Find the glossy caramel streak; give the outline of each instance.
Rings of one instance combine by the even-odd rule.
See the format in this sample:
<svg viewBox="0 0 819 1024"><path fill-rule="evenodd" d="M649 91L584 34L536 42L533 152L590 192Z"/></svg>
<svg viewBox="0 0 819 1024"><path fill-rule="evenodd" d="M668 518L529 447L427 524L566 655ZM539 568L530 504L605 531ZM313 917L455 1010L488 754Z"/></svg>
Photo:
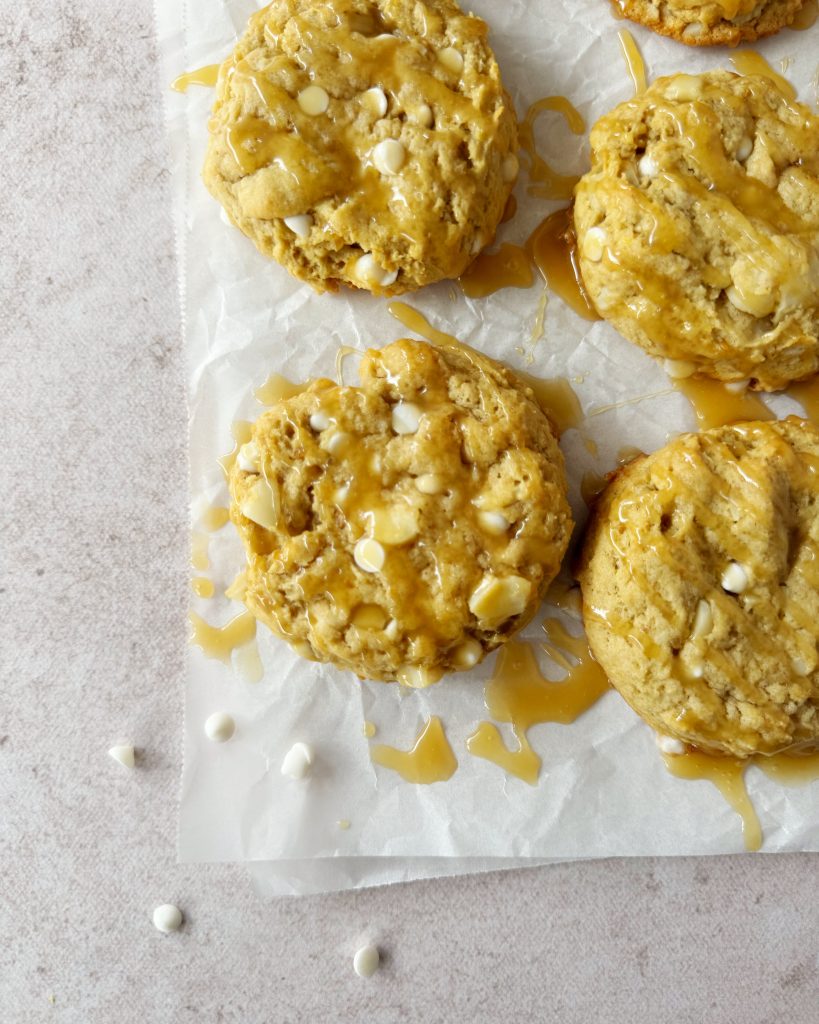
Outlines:
<svg viewBox="0 0 819 1024"><path fill-rule="evenodd" d="M539 154L537 150L534 133L535 124L540 114L546 111L557 113L564 118L569 129L576 135L585 133L585 123L582 117L565 96L551 96L540 99L531 105L519 127L519 141L521 149L526 153L529 161L528 173L529 183L527 190L530 195L549 200L566 200L572 197L574 187L580 177L576 175L562 175L555 171Z"/></svg>
<svg viewBox="0 0 819 1024"><path fill-rule="evenodd" d="M600 319L585 289L580 272L570 206L552 213L541 222L526 242L526 249L549 287L582 318L593 322Z"/></svg>
<svg viewBox="0 0 819 1024"><path fill-rule="evenodd" d="M416 784L429 784L448 780L456 771L458 762L446 737L440 717L433 716L426 722L413 747L408 751L403 751L387 745L377 745L371 748L371 757L374 763L390 769L398 773L405 781Z"/></svg>

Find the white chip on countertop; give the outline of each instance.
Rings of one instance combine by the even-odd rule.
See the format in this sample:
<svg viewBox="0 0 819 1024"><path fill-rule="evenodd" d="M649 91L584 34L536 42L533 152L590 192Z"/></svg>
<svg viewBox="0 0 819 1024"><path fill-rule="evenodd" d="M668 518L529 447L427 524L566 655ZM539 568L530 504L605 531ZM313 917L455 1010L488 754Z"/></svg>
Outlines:
<svg viewBox="0 0 819 1024"><path fill-rule="evenodd" d="M219 711L210 715L206 721L204 727L205 734L211 741L221 743L228 741L234 735L235 729L235 720L227 712Z"/></svg>
<svg viewBox="0 0 819 1024"><path fill-rule="evenodd" d="M355 954L353 961L353 968L358 976L364 978L370 978L378 968L380 963L380 957L378 949L371 943L360 948Z"/></svg>
<svg viewBox="0 0 819 1024"><path fill-rule="evenodd" d="M135 763L135 753L133 745L129 744L118 744L111 747L108 751L109 756L125 767L130 769L134 767Z"/></svg>
<svg viewBox="0 0 819 1024"><path fill-rule="evenodd" d="M294 744L284 757L281 767L281 774L296 779L302 779L308 775L313 763L313 753L311 748L305 743L299 741Z"/></svg>
<svg viewBox="0 0 819 1024"><path fill-rule="evenodd" d="M168 904L157 906L153 913L153 924L160 931L166 934L178 930L182 924L183 916L179 908L174 905Z"/></svg>

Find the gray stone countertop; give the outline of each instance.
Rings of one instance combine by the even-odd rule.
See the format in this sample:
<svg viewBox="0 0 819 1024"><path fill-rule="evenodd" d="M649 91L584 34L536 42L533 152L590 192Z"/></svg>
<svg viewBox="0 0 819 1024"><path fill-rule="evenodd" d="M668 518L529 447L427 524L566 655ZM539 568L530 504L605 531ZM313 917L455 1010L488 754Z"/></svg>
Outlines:
<svg viewBox="0 0 819 1024"><path fill-rule="evenodd" d="M815 1024L819 1019L819 858L807 855L590 862L309 898L261 900L241 866L177 865L175 851L187 586L186 416L169 190L150 0L8 0L0 20L0 218L2 447L8 496L2 507L0 610L3 673L0 741L0 1019L9 1023L124 1024L131 1022L463 1022L532 1020L565 1024L701 1024ZM375 937L384 952L384 967L368 982L353 975L350 958L363 931ZM164 937L151 926L151 909L160 901L178 902L187 918L183 931ZM118 737L132 737L144 751L138 772L124 772L105 753Z"/></svg>

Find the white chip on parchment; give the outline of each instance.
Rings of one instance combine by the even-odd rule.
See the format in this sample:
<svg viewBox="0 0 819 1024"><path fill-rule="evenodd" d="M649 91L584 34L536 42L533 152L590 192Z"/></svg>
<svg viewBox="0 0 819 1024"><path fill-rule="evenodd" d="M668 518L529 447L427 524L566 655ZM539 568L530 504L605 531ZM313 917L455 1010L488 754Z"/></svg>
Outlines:
<svg viewBox="0 0 819 1024"><path fill-rule="evenodd" d="M313 763L313 751L307 744L300 742L295 742L284 758L281 767L281 774L296 779L301 779L308 775Z"/></svg>
<svg viewBox="0 0 819 1024"><path fill-rule="evenodd" d="M130 769L134 767L135 763L135 754L133 745L129 744L118 744L111 747L107 752L112 758L125 767Z"/></svg>
<svg viewBox="0 0 819 1024"><path fill-rule="evenodd" d="M153 924L160 931L166 934L178 930L182 924L183 916L179 908L174 905L168 904L163 904L156 907L153 913Z"/></svg>
<svg viewBox="0 0 819 1024"><path fill-rule="evenodd" d="M227 741L234 735L236 723L232 716L223 711L218 711L210 715L205 722L204 729L207 738L214 742L223 743Z"/></svg>

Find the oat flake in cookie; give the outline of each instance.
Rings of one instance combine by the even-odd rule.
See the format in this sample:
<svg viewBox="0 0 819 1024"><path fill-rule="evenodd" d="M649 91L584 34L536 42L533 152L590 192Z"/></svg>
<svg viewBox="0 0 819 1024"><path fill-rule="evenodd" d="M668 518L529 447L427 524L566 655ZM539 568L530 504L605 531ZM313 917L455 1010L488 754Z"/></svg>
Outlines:
<svg viewBox="0 0 819 1024"><path fill-rule="evenodd" d="M658 733L707 750L741 757L819 743L819 431L808 422L793 417L781 422L751 422L680 436L653 454L635 460L617 473L594 507L580 562L585 627L593 653L624 698Z"/></svg>
<svg viewBox="0 0 819 1024"><path fill-rule="evenodd" d="M752 387L774 391L819 370L819 119L804 106L785 97L769 79L718 71L699 75L679 75L658 79L644 94L615 108L596 123L591 132L592 168L576 185L574 216L582 278L596 308L622 335L655 356L692 363L692 372L729 382L750 381Z"/></svg>
<svg viewBox="0 0 819 1024"><path fill-rule="evenodd" d="M330 662L364 677L425 687L449 671L472 667L524 625L535 612L548 585L558 571L572 528L563 462L554 427L528 387L509 370L464 346L435 347L420 341L402 340L364 354L358 388L317 380L303 393L278 403L255 423L252 440L241 449L230 477L231 517L242 537L249 562L236 587L251 612L305 657Z"/></svg>
<svg viewBox="0 0 819 1024"><path fill-rule="evenodd" d="M406 3L401 0L326 0L276 0L251 18L247 30L220 71L204 174L205 183L236 225L265 253L320 291L337 289L341 284L393 295L461 274L480 249L491 241L518 172L516 118L487 39L487 26L481 19L463 14L452 0Z"/></svg>
<svg viewBox="0 0 819 1024"><path fill-rule="evenodd" d="M750 42L762 37L771 35L791 23L803 4L803 0L612 0L625 16L663 35L669 36L689 45L704 46L721 44L735 46L742 42Z"/></svg>

